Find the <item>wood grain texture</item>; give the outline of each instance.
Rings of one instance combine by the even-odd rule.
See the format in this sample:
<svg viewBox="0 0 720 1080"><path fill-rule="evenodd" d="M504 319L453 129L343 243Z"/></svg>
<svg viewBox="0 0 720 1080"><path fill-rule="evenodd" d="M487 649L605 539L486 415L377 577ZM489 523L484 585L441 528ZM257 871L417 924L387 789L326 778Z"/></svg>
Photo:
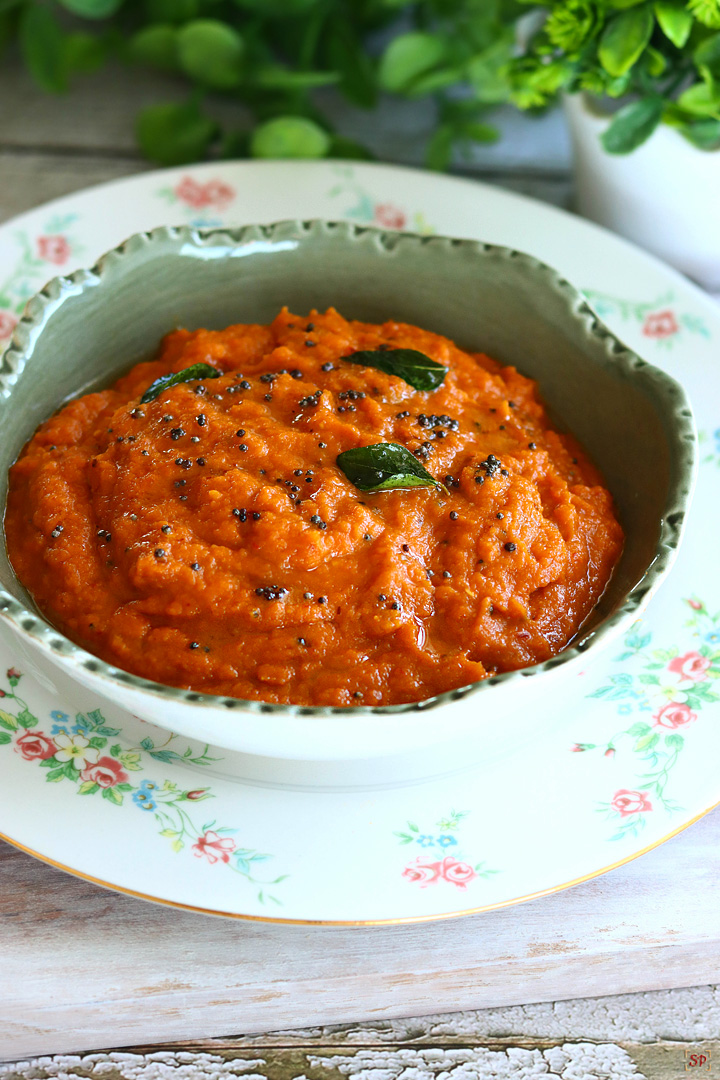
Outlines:
<svg viewBox="0 0 720 1080"><path fill-rule="evenodd" d="M720 813L716 812L640 860L570 890L516 907L436 924L374 928L340 929L231 922L146 904L69 877L5 846L0 847L0 933L3 960L0 972L0 1046L4 1057L135 1044L148 1039L170 1041L365 1019L373 1020L448 1011L711 983L720 971Z"/></svg>

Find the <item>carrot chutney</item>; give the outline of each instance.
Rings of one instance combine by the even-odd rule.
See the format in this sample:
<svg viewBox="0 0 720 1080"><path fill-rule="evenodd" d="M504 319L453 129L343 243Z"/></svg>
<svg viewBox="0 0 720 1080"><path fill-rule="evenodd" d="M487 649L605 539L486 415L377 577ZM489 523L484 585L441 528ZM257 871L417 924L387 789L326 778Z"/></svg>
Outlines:
<svg viewBox="0 0 720 1080"><path fill-rule="evenodd" d="M166 336L156 359L138 364L110 388L72 400L38 429L11 470L5 529L13 569L51 622L68 637L113 665L155 681L217 695L314 706L382 705L415 701L554 656L571 640L605 589L622 548L623 534L602 479L572 437L551 430L535 382L483 355L467 353L442 336L402 323L368 324L347 320L333 309L301 318L284 309L270 325L236 325L220 331L178 329ZM368 490L381 482L420 485ZM386 462L380 444L393 444Z"/></svg>

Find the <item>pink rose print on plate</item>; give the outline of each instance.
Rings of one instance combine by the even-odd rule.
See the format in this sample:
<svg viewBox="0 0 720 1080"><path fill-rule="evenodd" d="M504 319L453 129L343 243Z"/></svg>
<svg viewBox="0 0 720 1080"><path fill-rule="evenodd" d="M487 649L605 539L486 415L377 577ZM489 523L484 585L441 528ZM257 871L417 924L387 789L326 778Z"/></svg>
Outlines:
<svg viewBox="0 0 720 1080"><path fill-rule="evenodd" d="M37 243L37 247L39 256L46 261L56 265L63 265L69 258L71 251L70 246L66 238L61 235L46 235L38 238Z"/></svg>
<svg viewBox="0 0 720 1080"><path fill-rule="evenodd" d="M443 879L451 883L461 889L465 889L468 883L477 877L475 870L465 862L460 862L451 857L446 857L443 861L440 872Z"/></svg>
<svg viewBox="0 0 720 1080"><path fill-rule="evenodd" d="M17 324L17 318L8 311L0 310L0 340L8 338L11 336Z"/></svg>
<svg viewBox="0 0 720 1080"><path fill-rule="evenodd" d="M711 665L711 660L702 656L695 650L673 659L668 665L668 670L681 675L681 681L701 682L707 679L707 670Z"/></svg>
<svg viewBox="0 0 720 1080"><path fill-rule="evenodd" d="M419 857L412 863L405 867L402 872L402 876L411 882L416 883L422 888L437 881L440 876L440 862L428 862Z"/></svg>
<svg viewBox="0 0 720 1080"><path fill-rule="evenodd" d="M374 222L379 225L387 228L396 229L401 229L405 227L407 222L406 214L399 208L389 203L375 205L374 210Z"/></svg>
<svg viewBox="0 0 720 1080"><path fill-rule="evenodd" d="M482 862L472 865L465 860L465 853L460 851L461 843L459 835L462 831L462 822L468 816L466 811L451 810L449 814L443 816L428 830L421 829L417 823L408 820L405 830L394 833L402 845L412 845L415 851L419 847L425 851L408 862L401 871L401 876L408 882L422 888L441 882L446 882L458 889L465 890L468 884L477 878L487 878L499 872ZM447 853L450 848L454 851L453 856Z"/></svg>
<svg viewBox="0 0 720 1080"><path fill-rule="evenodd" d="M450 856L446 857L442 860L429 861L421 856L406 866L402 872L402 877L424 888L441 880L446 881L461 889L465 889L468 883L478 876L475 870L465 862L461 862Z"/></svg>
<svg viewBox="0 0 720 1080"><path fill-rule="evenodd" d="M57 748L52 739L40 732L34 732L28 731L16 740L15 749L25 760L47 760L55 755Z"/></svg>
<svg viewBox="0 0 720 1080"><path fill-rule="evenodd" d="M673 729L695 721L697 718L697 713L693 712L686 704L677 702L671 702L658 710L653 717L656 726Z"/></svg>
<svg viewBox="0 0 720 1080"><path fill-rule="evenodd" d="M235 189L217 179L211 180L204 184L200 184L190 176L184 176L175 188L174 193L177 198L191 207L198 209L212 206L222 210L235 199Z"/></svg>
<svg viewBox="0 0 720 1080"><path fill-rule="evenodd" d="M128 775L122 768L118 761L108 756L103 756L95 763L87 764L80 775L80 781L95 783L101 788L109 788L128 781Z"/></svg>
<svg viewBox="0 0 720 1080"><path fill-rule="evenodd" d="M205 856L210 864L214 864L220 861L227 864L236 846L234 841L228 837L221 837L215 832L210 830L205 832L203 836L198 838L192 849L196 857L200 858Z"/></svg>
<svg viewBox="0 0 720 1080"><path fill-rule="evenodd" d="M642 327L642 334L648 337L658 339L668 338L678 333L680 329L673 311L667 309L662 311L651 313L647 316Z"/></svg>
<svg viewBox="0 0 720 1080"><path fill-rule="evenodd" d="M623 817L652 810L652 805L644 792L634 791L626 789L620 789L615 793L610 806Z"/></svg>

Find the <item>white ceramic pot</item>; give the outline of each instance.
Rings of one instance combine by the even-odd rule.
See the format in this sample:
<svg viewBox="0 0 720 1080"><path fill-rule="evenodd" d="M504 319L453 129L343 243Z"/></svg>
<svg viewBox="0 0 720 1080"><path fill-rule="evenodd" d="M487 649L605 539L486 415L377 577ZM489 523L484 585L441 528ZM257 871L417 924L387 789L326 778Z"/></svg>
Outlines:
<svg viewBox="0 0 720 1080"><path fill-rule="evenodd" d="M609 116L584 94L575 94L564 99L574 148L577 209L581 214L641 245L691 277L711 292L720 292L720 151L703 151L696 148L675 130L662 124L646 143L628 155L607 154L599 139L609 124Z"/></svg>

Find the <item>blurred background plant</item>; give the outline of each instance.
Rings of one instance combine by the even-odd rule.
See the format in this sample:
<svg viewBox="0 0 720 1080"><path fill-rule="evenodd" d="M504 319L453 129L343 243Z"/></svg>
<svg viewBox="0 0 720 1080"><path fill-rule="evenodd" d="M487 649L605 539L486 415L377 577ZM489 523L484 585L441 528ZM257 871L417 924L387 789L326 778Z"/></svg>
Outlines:
<svg viewBox="0 0 720 1080"><path fill-rule="evenodd" d="M373 111L384 94L433 101L436 120L425 151L430 168L447 169L455 152L470 154L474 143L495 141L499 133L486 114L506 101L534 113L548 108L562 92L584 91L620 102L620 106L602 140L609 153L628 153L647 139L662 121L675 127L700 149L720 148L720 0L553 0L541 6L527 0L105 0L0 0L0 49L18 47L34 80L47 92L63 93L73 78L100 69L110 58L175 74L190 84L185 103L150 102L137 117L136 131L140 149L149 160L167 166L209 157L304 158L371 158L367 148L335 128L323 106L324 91L331 87L352 105ZM210 93L238 101L238 125L221 127L205 108Z"/></svg>

